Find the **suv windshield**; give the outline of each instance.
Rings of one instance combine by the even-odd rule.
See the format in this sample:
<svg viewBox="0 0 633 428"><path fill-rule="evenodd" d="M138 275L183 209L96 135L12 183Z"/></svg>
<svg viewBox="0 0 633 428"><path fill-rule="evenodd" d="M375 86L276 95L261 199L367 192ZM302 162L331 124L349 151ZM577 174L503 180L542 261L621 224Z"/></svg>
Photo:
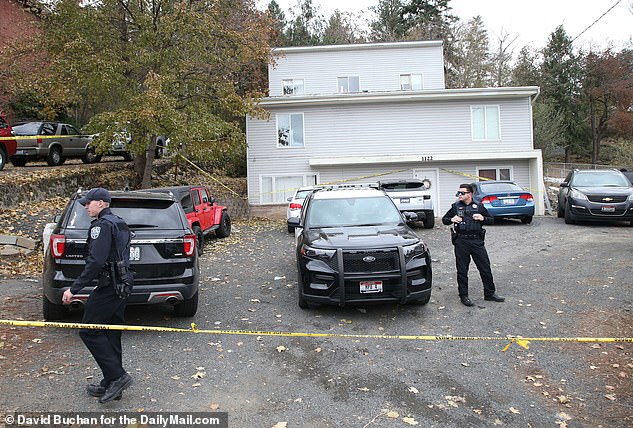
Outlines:
<svg viewBox="0 0 633 428"><path fill-rule="evenodd" d="M366 197L364 198L326 199L314 199L311 204L308 216L308 224L312 227L326 227L357 226L374 224L397 223L403 222L398 210L388 197Z"/></svg>
<svg viewBox="0 0 633 428"><path fill-rule="evenodd" d="M519 191L523 191L523 189L517 185L513 183L480 183L481 190L486 193L509 192Z"/></svg>
<svg viewBox="0 0 633 428"><path fill-rule="evenodd" d="M571 184L574 186L583 187L630 187L631 185L629 181L622 174L609 171L603 172L595 171L595 172L575 174Z"/></svg>
<svg viewBox="0 0 633 428"><path fill-rule="evenodd" d="M167 200L134 200L130 199L122 200L113 199L112 203L110 208L115 215L122 217L131 228L149 228L172 229L182 229L183 225L181 221L181 216L179 212L178 207L173 201ZM92 220L88 215L84 207L77 203L73 204L73 210L68 217L68 222L66 227L69 229L88 229Z"/></svg>

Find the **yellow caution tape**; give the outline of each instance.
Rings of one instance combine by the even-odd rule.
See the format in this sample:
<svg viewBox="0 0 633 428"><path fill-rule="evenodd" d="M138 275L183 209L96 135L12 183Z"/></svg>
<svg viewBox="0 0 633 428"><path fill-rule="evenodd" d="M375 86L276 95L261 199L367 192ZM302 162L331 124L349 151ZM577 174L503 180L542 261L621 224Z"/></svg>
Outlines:
<svg viewBox="0 0 633 428"><path fill-rule="evenodd" d="M242 196L238 193L232 189L230 188L207 172L202 169L190 160L184 156L180 153L175 154L191 165L199 171L210 178L223 187L228 190L234 195L240 198L242 198Z"/></svg>
<svg viewBox="0 0 633 428"><path fill-rule="evenodd" d="M135 331L166 332L223 335L244 335L290 337L338 338L351 339L382 339L405 340L442 341L511 341L501 350L505 352L513 342L528 350L530 341L555 342L612 343L633 343L633 338L627 337L614 338L596 337L533 337L529 338L512 336L502 337L458 336L412 335L383 335L361 334L333 333L283 332L236 330L216 330L198 329L195 323L191 323L191 329L165 327L126 325L90 324L35 321L9 320L0 319L0 325L23 327L46 327L76 329L89 329Z"/></svg>

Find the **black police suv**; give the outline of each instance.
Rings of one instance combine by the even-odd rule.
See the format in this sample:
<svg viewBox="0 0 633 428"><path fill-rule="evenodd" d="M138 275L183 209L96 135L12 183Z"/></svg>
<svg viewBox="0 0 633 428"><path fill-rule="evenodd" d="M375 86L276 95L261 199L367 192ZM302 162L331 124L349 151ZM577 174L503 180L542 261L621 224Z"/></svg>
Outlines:
<svg viewBox="0 0 633 428"><path fill-rule="evenodd" d="M110 207L113 213L123 218L132 232L130 251L130 260L134 278L134 288L128 300L128 304L157 304L164 303L173 305L175 316L190 317L195 315L198 305L199 267L195 236L189 225L181 205L170 194L136 191L111 191L112 201ZM45 247L43 279L43 315L46 320L63 319L70 309L80 309L87 300L92 288L85 288L74 296L70 306L61 304L62 295L82 272L87 254L87 235L91 219L78 199L86 193L79 191L73 195L61 215L56 217L56 224L51 232L49 242Z"/></svg>
<svg viewBox="0 0 633 428"><path fill-rule="evenodd" d="M305 199L301 218L291 219L296 231L296 254L298 270L298 303L301 308L322 304L335 304L342 306L353 304L380 303L392 302L426 304L430 300L432 277L431 260L428 248L405 222L417 219L416 213L400 213L392 200L384 191L369 187L326 186L315 190Z"/></svg>
<svg viewBox="0 0 633 428"><path fill-rule="evenodd" d="M614 169L605 170L572 170L561 184L558 197L558 217L564 217L566 224L574 224L577 220L600 221L628 221L633 226L633 185L622 172Z"/></svg>

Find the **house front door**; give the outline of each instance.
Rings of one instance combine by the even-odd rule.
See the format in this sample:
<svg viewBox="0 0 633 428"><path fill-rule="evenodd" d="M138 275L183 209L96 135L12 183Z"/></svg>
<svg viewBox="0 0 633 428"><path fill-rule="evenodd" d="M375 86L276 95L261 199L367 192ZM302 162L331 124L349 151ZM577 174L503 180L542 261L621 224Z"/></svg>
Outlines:
<svg viewBox="0 0 633 428"><path fill-rule="evenodd" d="M431 186L430 190L431 194L431 198L433 202L434 216L437 217L441 215L441 210L439 198L439 192L438 169L415 169L413 172L414 178L422 180L426 179L431 182Z"/></svg>

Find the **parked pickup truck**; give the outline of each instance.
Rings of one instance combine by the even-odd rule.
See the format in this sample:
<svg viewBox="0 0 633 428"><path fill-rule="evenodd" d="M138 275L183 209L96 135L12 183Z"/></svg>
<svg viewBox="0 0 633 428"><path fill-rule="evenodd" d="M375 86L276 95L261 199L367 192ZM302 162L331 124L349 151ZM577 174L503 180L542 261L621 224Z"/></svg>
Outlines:
<svg viewBox="0 0 633 428"><path fill-rule="evenodd" d="M19 122L13 126L13 132L17 139L17 148L15 154L9 158L13 166L23 166L30 160L45 159L49 166L55 166L63 164L68 156L81 158L83 162L88 163L95 162L95 153L89 146L92 141L92 136L82 135L71 125L63 123L44 121Z"/></svg>
<svg viewBox="0 0 633 428"><path fill-rule="evenodd" d="M196 236L197 244L198 254L202 256L205 240L205 236L215 231L215 236L219 238L224 238L229 236L231 231L231 220L228 212L227 207L217 204L215 199L211 194L207 187L199 185L200 186L182 186L146 189L144 191L155 192L170 193L179 201L183 208L190 226Z"/></svg>
<svg viewBox="0 0 633 428"><path fill-rule="evenodd" d="M425 228L433 228L435 222L433 202L431 196L429 180L409 179L402 180L385 180L378 183L380 188L388 194L401 212L413 212L417 214L418 220L423 222Z"/></svg>
<svg viewBox="0 0 633 428"><path fill-rule="evenodd" d="M14 155L16 150L16 142L13 138L12 128L8 123L3 115L0 115L0 171L4 168L9 157ZM11 137L11 139L3 140L2 137Z"/></svg>

